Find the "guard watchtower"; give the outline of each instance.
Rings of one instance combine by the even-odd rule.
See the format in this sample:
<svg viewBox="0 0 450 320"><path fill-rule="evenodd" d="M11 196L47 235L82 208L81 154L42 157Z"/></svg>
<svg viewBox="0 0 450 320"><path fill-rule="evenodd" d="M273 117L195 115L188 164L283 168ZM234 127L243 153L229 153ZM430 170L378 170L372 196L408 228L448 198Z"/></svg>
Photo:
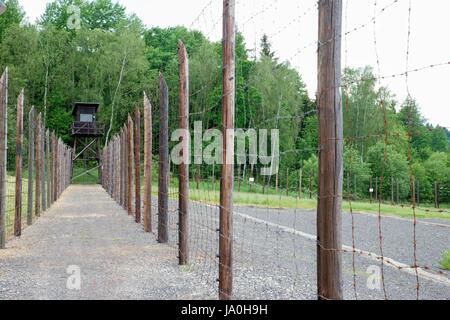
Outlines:
<svg viewBox="0 0 450 320"><path fill-rule="evenodd" d="M72 115L74 116L74 121L71 127L71 134L74 139L74 159L73 157L74 167L80 167L75 165L76 161L82 162L84 172L73 178L76 179L82 176L87 175L93 176L92 172L98 169L99 175L99 182L101 178L101 172L100 165L101 161L100 140L104 135L104 126L100 125L96 120L97 111L99 107L99 103L75 103Z"/></svg>

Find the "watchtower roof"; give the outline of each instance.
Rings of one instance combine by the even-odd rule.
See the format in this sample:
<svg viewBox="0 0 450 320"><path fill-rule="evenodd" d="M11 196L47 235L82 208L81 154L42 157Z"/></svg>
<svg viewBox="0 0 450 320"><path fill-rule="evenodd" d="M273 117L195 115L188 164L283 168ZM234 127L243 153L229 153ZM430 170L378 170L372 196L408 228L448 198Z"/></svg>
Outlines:
<svg viewBox="0 0 450 320"><path fill-rule="evenodd" d="M91 108L93 111L93 113L97 113L98 109L100 105L99 103L89 102L76 102L74 105L74 107L72 113L73 116L77 116L77 111L78 113L79 108Z"/></svg>

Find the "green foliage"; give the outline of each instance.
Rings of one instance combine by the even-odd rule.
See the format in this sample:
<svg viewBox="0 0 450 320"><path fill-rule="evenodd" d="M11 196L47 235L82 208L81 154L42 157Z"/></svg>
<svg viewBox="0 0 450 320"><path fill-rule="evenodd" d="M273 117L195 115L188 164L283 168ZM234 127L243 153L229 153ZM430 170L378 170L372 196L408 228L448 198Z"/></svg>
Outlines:
<svg viewBox="0 0 450 320"><path fill-rule="evenodd" d="M124 7L113 0L55 0L48 3L45 11L37 25L21 24L24 14L17 0L7 0L8 10L0 20L0 68L10 67L8 162L14 164L15 108L17 94L25 87L25 116L33 105L42 113L47 126L58 133L67 143L71 143L69 128L72 121L71 111L75 101L92 101L101 103L97 121L108 127L112 119L111 134L115 134L126 120L128 114L142 104L142 92L146 91L152 103L154 117L153 130L154 137L158 137L159 73L163 73L169 88L170 131L178 127L178 41L183 41L188 51L190 72L190 124L202 120L204 129L221 128L222 75L221 70L222 43L209 41L201 32L179 26L167 28L156 27L145 29L141 21L134 15L127 15ZM410 199L410 177L415 179L421 202L432 202L434 198L434 183L439 183L441 202L450 202L450 133L447 129L427 124L416 101L411 98L400 104L387 87L379 87L371 67L345 69L343 77L344 148L344 189L358 199L369 197L369 184L383 176L383 198L387 199L398 183L401 200ZM249 55L243 34L236 33L236 99L235 122L237 129L280 129L280 186L286 184L282 177L289 170L290 180L298 182L300 169L303 173L302 189L308 190L311 176L313 194L317 192L318 134L317 102L310 99L300 73L286 62L279 61L270 44L271 40L265 34L261 39L261 52ZM80 7L81 29L69 29L67 23L71 14L68 9L71 4ZM220 173L218 167L201 166L200 173L205 180ZM156 138L153 145L155 155L159 144ZM275 182L273 178L268 181L273 188ZM264 180L256 174L257 183ZM193 174L199 168L192 166ZM257 165L253 172L260 172Z"/></svg>
<svg viewBox="0 0 450 320"><path fill-rule="evenodd" d="M449 270L450 272L450 250L444 252L442 259L439 264L440 264L440 267L445 270Z"/></svg>
<svg viewBox="0 0 450 320"><path fill-rule="evenodd" d="M125 13L125 8L118 3L114 3L110 0L96 0L92 1L80 0L57 0L47 4L46 9L40 20L40 24L45 25L51 25L59 29L69 30L67 23L73 13L68 10L70 6L77 6L80 10L81 26L88 29L99 29L107 31L115 31L119 26L127 21L127 17Z"/></svg>
<svg viewBox="0 0 450 320"><path fill-rule="evenodd" d="M16 26L20 24L25 17L25 13L23 9L19 4L18 0L7 0L3 1L7 7L7 10L2 15L0 19L0 41L2 41L4 33L12 26L16 25Z"/></svg>

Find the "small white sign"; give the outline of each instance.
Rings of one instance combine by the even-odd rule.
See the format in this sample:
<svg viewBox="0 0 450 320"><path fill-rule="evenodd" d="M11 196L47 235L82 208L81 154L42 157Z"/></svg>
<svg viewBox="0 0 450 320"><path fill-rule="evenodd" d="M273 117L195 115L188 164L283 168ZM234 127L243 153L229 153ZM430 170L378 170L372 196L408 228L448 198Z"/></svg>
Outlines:
<svg viewBox="0 0 450 320"><path fill-rule="evenodd" d="M254 181L256 180L252 177L253 178L249 178L249 182L252 183L256 182Z"/></svg>
<svg viewBox="0 0 450 320"><path fill-rule="evenodd" d="M373 193L374 191L373 187L372 189L371 187L369 190L370 193Z"/></svg>

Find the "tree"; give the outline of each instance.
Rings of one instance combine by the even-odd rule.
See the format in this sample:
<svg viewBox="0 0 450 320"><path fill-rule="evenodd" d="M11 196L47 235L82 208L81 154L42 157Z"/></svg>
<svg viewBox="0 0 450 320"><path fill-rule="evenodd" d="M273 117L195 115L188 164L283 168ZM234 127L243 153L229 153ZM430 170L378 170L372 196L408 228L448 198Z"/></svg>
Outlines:
<svg viewBox="0 0 450 320"><path fill-rule="evenodd" d="M271 59L275 59L274 58L275 53L271 51L271 45L268 38L267 34L264 34L261 39L261 53L260 53L262 57L267 57Z"/></svg>
<svg viewBox="0 0 450 320"><path fill-rule="evenodd" d="M409 193L409 177L410 179L408 162L405 155L394 150L394 148L390 145L386 145L381 141L369 149L367 158L371 168L372 174L372 178L381 180L383 177L383 184L382 193L386 200L391 193L392 185L392 178L397 181L400 181L400 191L402 197L406 197Z"/></svg>
<svg viewBox="0 0 450 320"><path fill-rule="evenodd" d="M430 137L431 143L431 149L435 152L444 152L448 150L450 145L447 135L446 131L442 128L438 126L438 127L434 128L430 128L431 134L431 139Z"/></svg>
<svg viewBox="0 0 450 320"><path fill-rule="evenodd" d="M52 25L58 29L71 30L71 28L68 24L71 18L77 17L79 13L80 23L81 26L88 29L99 29L107 31L114 31L122 24L127 22L127 18L125 8L118 3L114 3L110 0L96 0L92 1L82 0L55 0L47 5L46 10L38 22L42 25ZM76 12L68 9L72 6L79 8L79 12ZM136 20L136 16L133 16L133 20Z"/></svg>
<svg viewBox="0 0 450 320"><path fill-rule="evenodd" d="M25 13L23 9L19 4L18 0L6 0L4 2L8 9L6 11L0 18L0 43L2 40L4 35L8 28L14 25L19 25L25 17Z"/></svg>

